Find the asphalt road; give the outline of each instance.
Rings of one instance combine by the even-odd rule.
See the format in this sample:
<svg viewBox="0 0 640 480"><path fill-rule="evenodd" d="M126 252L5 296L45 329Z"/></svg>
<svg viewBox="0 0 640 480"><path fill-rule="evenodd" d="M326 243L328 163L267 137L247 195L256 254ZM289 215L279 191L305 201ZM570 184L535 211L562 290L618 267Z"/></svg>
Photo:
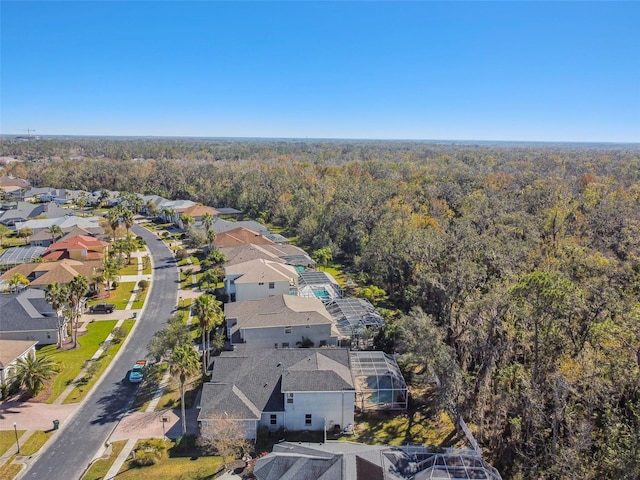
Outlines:
<svg viewBox="0 0 640 480"><path fill-rule="evenodd" d="M130 336L127 342L101 381L74 414L65 422L39 455L19 477L24 479L63 480L79 479L91 461L104 444L133 399L137 387L129 383L126 375L136 360L146 358L148 342L156 331L166 326L166 321L176 306L178 286L178 270L170 250L156 235L135 224L131 231L146 240L153 262L153 273L151 289L148 295L145 308L137 320L138 324Z"/></svg>

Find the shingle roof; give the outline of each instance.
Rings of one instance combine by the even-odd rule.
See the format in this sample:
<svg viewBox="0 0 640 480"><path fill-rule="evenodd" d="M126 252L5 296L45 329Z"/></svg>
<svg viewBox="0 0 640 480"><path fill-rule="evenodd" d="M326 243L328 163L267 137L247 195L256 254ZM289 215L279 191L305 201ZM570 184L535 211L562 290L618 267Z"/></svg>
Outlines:
<svg viewBox="0 0 640 480"><path fill-rule="evenodd" d="M102 261L98 260L92 260L83 262L69 259L65 259L57 262L31 263L19 265L9 270L0 276L0 280L7 280L17 273L21 274L28 278L31 286L47 285L54 282L61 283L69 283L76 275L82 275L90 280L102 267Z"/></svg>
<svg viewBox="0 0 640 480"><path fill-rule="evenodd" d="M52 307L45 300L45 292L37 289L26 289L21 292L17 293L0 294L0 310L2 314L0 317L0 331L5 332L38 331L48 330L51 331L57 331L57 320Z"/></svg>
<svg viewBox="0 0 640 480"><path fill-rule="evenodd" d="M343 468L341 455L329 455L323 456L321 452L314 452L314 455L305 455L298 453L294 454L281 452L271 454L266 457L259 459L254 470L254 475L260 480L341 480L344 478L342 474Z"/></svg>
<svg viewBox="0 0 640 480"><path fill-rule="evenodd" d="M242 227L238 227L231 230L219 233L216 236L215 242L216 247L221 247L236 246L246 244L264 245L265 244L273 244L273 242L267 238L261 233Z"/></svg>
<svg viewBox="0 0 640 480"><path fill-rule="evenodd" d="M302 377L299 384L289 391L340 391L344 389L354 389L354 384L350 377L348 382L340 376L349 371L349 355L347 349L312 349L254 350L246 351L240 348L233 352L224 352L214 360L213 372L211 382L205 384L202 395L200 418L213 418L225 412L229 414L233 413L239 418L252 418L242 416L254 413L249 405L253 405L260 412L284 411L284 401L282 377L290 374L289 384L294 376ZM340 374L325 369L335 368Z"/></svg>
<svg viewBox="0 0 640 480"><path fill-rule="evenodd" d="M38 343L37 341L23 340L10 340L0 339L0 369L4 368L11 363L17 358L22 355Z"/></svg>
<svg viewBox="0 0 640 480"><path fill-rule="evenodd" d="M298 273L294 267L269 260L259 259L238 264L225 268L225 276L231 276L240 275L235 281L236 284L266 282L272 282L293 281L298 277Z"/></svg>
<svg viewBox="0 0 640 480"><path fill-rule="evenodd" d="M225 317L230 318L237 318L237 323L232 329L232 333L240 329L249 328L306 325L313 325L332 324L332 320L323 303L317 299L299 297L288 295L278 295L262 299L241 301L225 304Z"/></svg>

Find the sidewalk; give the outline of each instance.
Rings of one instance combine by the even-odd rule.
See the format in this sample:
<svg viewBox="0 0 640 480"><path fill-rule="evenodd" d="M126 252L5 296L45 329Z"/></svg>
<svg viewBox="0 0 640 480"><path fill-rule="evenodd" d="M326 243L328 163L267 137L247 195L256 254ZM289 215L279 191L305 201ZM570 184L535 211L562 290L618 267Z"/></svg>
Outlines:
<svg viewBox="0 0 640 480"><path fill-rule="evenodd" d="M25 432L17 439L22 446L37 430L47 432L53 430L53 420L57 420L62 423L79 407L80 403L66 404L61 404L73 390L78 380L83 378L92 360L99 358L112 338L111 333L105 340L103 344L94 354L87 364L52 404L48 404L36 402L4 401L0 402L0 430L13 430L16 423L16 429ZM117 320L116 326L120 326L127 319L137 316L141 309L132 310L131 306L136 299L136 291L131 296L125 310L117 310L105 316L92 314L84 314L80 320L79 332L86 331L86 325L92 321L111 320ZM131 281L138 281L144 278L150 280L152 275L142 275L143 267L142 257L146 255L146 252L136 252L135 256L138 260L138 275L124 276ZM0 458L0 466L4 465L13 455L17 454L18 446L14 443ZM17 457L13 462L20 463L21 458Z"/></svg>

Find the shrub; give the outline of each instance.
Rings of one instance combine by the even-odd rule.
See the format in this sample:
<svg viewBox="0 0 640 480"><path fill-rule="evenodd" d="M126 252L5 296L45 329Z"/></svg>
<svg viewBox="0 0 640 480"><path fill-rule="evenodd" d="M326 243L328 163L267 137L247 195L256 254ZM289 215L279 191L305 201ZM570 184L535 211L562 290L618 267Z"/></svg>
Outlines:
<svg viewBox="0 0 640 480"><path fill-rule="evenodd" d="M165 453L167 448L163 439L149 439L140 442L135 451L135 457L132 463L135 466L142 467L156 464L162 457Z"/></svg>
<svg viewBox="0 0 640 480"><path fill-rule="evenodd" d="M113 280L111 286L112 284L112 289L116 290L119 285L119 282L117 280Z"/></svg>
<svg viewBox="0 0 640 480"><path fill-rule="evenodd" d="M120 326L121 327L115 327L112 331L113 343L117 344L119 343L126 337L127 333L126 329Z"/></svg>
<svg viewBox="0 0 640 480"><path fill-rule="evenodd" d="M140 289L140 290L145 291L149 286L149 281L145 279L143 279L138 282L138 285Z"/></svg>
<svg viewBox="0 0 640 480"><path fill-rule="evenodd" d="M188 257L188 253L186 249L182 248L176 251L176 259L178 260L182 260Z"/></svg>

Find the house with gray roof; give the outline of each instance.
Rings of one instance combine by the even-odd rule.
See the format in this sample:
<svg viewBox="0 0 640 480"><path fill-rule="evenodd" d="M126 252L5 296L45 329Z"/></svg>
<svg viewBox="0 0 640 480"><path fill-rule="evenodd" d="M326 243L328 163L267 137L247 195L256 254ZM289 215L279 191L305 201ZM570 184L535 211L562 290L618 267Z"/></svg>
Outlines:
<svg viewBox="0 0 640 480"><path fill-rule="evenodd" d="M227 334L233 344L245 344L249 347L262 349L319 346L336 346L338 333L334 328L334 324L330 315L322 302L316 299L293 296L284 294L257 300L249 300L225 304L224 308Z"/></svg>
<svg viewBox="0 0 640 480"><path fill-rule="evenodd" d="M73 215L67 215L57 218L48 218L29 220L15 224L18 231L24 228L30 228L35 233L51 228L51 226L56 225L60 227L64 231L76 226L85 229L90 229L95 230L100 229L102 232L102 228L99 223L100 218L96 216L90 217L80 217Z"/></svg>
<svg viewBox="0 0 640 480"><path fill-rule="evenodd" d="M68 209L62 208L58 204L53 202L42 204L35 204L27 202L15 202L15 207L0 212L0 222L6 226L11 227L15 226L20 223L39 217L51 219L64 217L72 212Z"/></svg>
<svg viewBox="0 0 640 480"><path fill-rule="evenodd" d="M433 449L423 445L410 445L397 447L388 445L370 445L353 442L330 441L321 443L284 442L274 445L271 453L257 460L253 473L258 480L277 480L281 479L312 480L425 480L433 479L464 480L472 479L501 480L500 473L483 459L480 454L472 450L451 448L443 449Z"/></svg>
<svg viewBox="0 0 640 480"><path fill-rule="evenodd" d="M6 293L0 294L0 332L0 340L12 340L37 341L40 345L55 344L58 340L58 329L56 313L51 305L45 299L45 291L37 289L25 289L17 293Z"/></svg>
<svg viewBox="0 0 640 480"><path fill-rule="evenodd" d="M261 258L266 260L270 260L294 266L297 270L302 271L315 268L316 264L303 249L289 244L269 244L267 243L259 245L250 243L234 246L222 246L217 249L225 255L226 260L225 265L230 266Z"/></svg>
<svg viewBox="0 0 640 480"><path fill-rule="evenodd" d="M349 352L345 349L288 349L252 350L238 348L231 352L223 352L214 362L211 381L203 385L198 421L202 435L206 437L215 436L216 422L232 420L240 424L250 439L255 439L260 426L275 431L282 427L292 431L309 430L321 431L325 428L353 424L354 416L355 388L351 373Z"/></svg>

